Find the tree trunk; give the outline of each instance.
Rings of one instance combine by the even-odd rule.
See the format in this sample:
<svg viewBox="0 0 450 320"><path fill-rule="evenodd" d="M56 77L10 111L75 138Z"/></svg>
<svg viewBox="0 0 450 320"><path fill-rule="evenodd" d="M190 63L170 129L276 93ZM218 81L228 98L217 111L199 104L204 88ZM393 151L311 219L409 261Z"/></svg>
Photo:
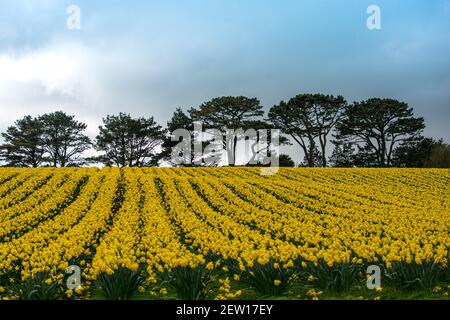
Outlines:
<svg viewBox="0 0 450 320"><path fill-rule="evenodd" d="M386 139L385 135L384 130L380 130L381 132L381 166L384 167L386 166Z"/></svg>
<svg viewBox="0 0 450 320"><path fill-rule="evenodd" d="M235 135L229 142L227 138L226 141L226 149L228 161L228 166L235 166L236 152L237 138Z"/></svg>
<svg viewBox="0 0 450 320"><path fill-rule="evenodd" d="M325 152L326 146L326 137L322 138L324 139L320 139L321 150L321 154L322 166L325 167L327 166L326 151Z"/></svg>
<svg viewBox="0 0 450 320"><path fill-rule="evenodd" d="M309 149L309 153L308 166L310 167L314 167L314 144L310 142Z"/></svg>

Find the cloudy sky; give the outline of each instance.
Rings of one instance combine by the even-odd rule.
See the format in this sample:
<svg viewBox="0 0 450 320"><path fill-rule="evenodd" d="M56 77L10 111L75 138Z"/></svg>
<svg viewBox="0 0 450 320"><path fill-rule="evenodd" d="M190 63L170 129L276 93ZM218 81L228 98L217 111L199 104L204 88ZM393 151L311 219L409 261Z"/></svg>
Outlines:
<svg viewBox="0 0 450 320"><path fill-rule="evenodd" d="M314 92L344 95L349 101L378 97L391 97L408 102L418 115L426 117L426 135L450 140L448 126L450 119L450 0L300 0L168 0L161 1L77 0L0 0L0 128L1 132L16 119L28 114L36 115L62 109L88 124L89 135L94 136L103 115L122 111L137 115L154 116L157 121L165 124L176 107L194 107L216 96L229 95L242 95L259 98L266 109L299 93ZM376 3L381 9L382 30L370 30L366 27L367 7ZM81 11L81 30L67 29L67 7L77 4Z"/></svg>

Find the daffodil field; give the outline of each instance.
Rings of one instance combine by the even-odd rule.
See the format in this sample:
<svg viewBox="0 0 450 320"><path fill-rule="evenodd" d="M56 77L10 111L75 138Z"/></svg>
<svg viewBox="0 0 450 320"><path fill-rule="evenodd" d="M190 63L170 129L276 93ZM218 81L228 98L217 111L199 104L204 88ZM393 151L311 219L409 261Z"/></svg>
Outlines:
<svg viewBox="0 0 450 320"><path fill-rule="evenodd" d="M260 168L90 168L0 169L0 298L5 299L177 299L233 299L261 297L278 297L292 299L317 299L336 296L386 299L389 292L421 292L427 296L446 299L449 292L450 200L450 169L333 169L281 168L277 174L270 176L260 175ZM367 288L369 266L377 266L381 272L381 286L373 290Z"/></svg>

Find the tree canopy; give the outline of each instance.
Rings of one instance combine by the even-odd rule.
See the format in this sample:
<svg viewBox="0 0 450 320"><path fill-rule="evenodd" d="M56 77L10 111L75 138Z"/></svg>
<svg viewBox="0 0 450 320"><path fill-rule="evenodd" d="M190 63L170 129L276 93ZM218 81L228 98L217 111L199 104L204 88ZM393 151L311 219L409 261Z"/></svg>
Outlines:
<svg viewBox="0 0 450 320"><path fill-rule="evenodd" d="M330 165L334 167L353 167L355 164L355 150L352 144L350 143L342 143L344 144L335 143L335 146L329 160Z"/></svg>
<svg viewBox="0 0 450 320"><path fill-rule="evenodd" d="M263 107L257 98L250 98L242 96L225 96L216 98L204 103L198 108L190 108L189 113L193 121L201 122L203 126L209 129L216 129L220 131L224 137L223 142L223 147L228 151L227 156L229 165L234 165L236 158L236 151L238 138L235 134L231 137L227 135L228 130L234 130L243 129L241 130L267 128L267 123L264 122L262 118L264 114Z"/></svg>
<svg viewBox="0 0 450 320"><path fill-rule="evenodd" d="M324 168L327 164L326 149L329 135L332 131L339 120L346 104L346 100L342 96L338 96L318 94L301 94L292 98L287 102L281 101L279 105L272 107L269 112L269 120L273 123L275 127L279 128L297 142L303 150L308 166L315 166L318 160ZM320 153L314 151L318 144L320 148ZM319 155L320 159L314 157Z"/></svg>
<svg viewBox="0 0 450 320"><path fill-rule="evenodd" d="M413 110L407 103L387 98L374 98L350 104L341 96L318 94L300 94L286 101L282 101L270 109L265 120L263 107L258 99L241 96L225 96L214 98L185 112L180 107L175 110L165 129L156 122L153 117L142 117L134 118L124 113L106 116L93 143L85 133L87 128L86 124L61 111L35 116L28 115L16 121L1 134L3 141L0 145L0 164L15 167L31 167L48 166L61 167L86 165L93 162L122 167L127 166L154 166L163 161L175 166L215 166L224 164L224 149L229 165L276 166L293 165L292 160L273 147L290 144L294 141L301 147L303 159L299 165L314 167L431 167L444 168L450 165L450 147L441 139L426 138L421 135L425 126L424 118L414 116ZM86 152L93 147L99 152L98 156L86 158ZM331 157L327 156L330 141L335 145Z"/></svg>
<svg viewBox="0 0 450 320"><path fill-rule="evenodd" d="M43 164L45 160L44 155L45 151L43 143L43 124L39 119L28 116L16 121L14 125L7 128L6 132L1 133L5 143L0 146L0 159L6 162L6 166L19 167L37 167Z"/></svg>
<svg viewBox="0 0 450 320"><path fill-rule="evenodd" d="M180 165L176 163L172 163L172 153L174 149L180 142L180 140L173 142L172 135L176 130L181 129L186 130L190 132L190 141L185 141L190 144L191 149L190 156L190 164L183 164L183 166L190 166L194 165L193 138L194 140L194 126L193 121L190 116L185 113L181 108L177 108L173 114L171 119L167 123L167 134L164 138L162 145L162 151L158 154L158 158L166 161L173 165Z"/></svg>
<svg viewBox="0 0 450 320"><path fill-rule="evenodd" d="M34 118L30 116L26 116L22 119L16 121L15 125L8 128L2 135L6 143L1 146L1 156L10 166L29 167L37 167L43 165L50 165L55 167L78 166L84 164L83 152L87 150L92 146L90 140L84 133L86 128L86 124L76 121L73 116L68 115L61 111L57 111Z"/></svg>
<svg viewBox="0 0 450 320"><path fill-rule="evenodd" d="M88 125L75 120L75 116L67 114L61 111L43 115L38 119L42 122L43 130L43 135L42 142L45 150L49 157L49 161L52 166L58 166L62 167L71 166L77 166L85 164L85 160L82 153L91 147L91 141L84 133Z"/></svg>
<svg viewBox="0 0 450 320"><path fill-rule="evenodd" d="M165 137L165 130L155 122L153 117L147 118L142 117L136 118L132 118L129 114L121 113L118 115L109 115L103 119L103 126L99 127L99 133L96 138L96 149L103 153L96 159L106 165L115 165L121 167L130 166L128 167L137 166L156 165L158 158L156 157L157 149L162 143Z"/></svg>
<svg viewBox="0 0 450 320"><path fill-rule="evenodd" d="M443 139L437 140L432 138L428 138L420 136L414 139L407 140L395 149L393 157L393 165L397 167L421 168L425 167L440 168L450 168L450 146L444 143Z"/></svg>
<svg viewBox="0 0 450 320"><path fill-rule="evenodd" d="M392 163L392 156L396 145L419 135L425 127L424 119L420 117L414 117L412 108L406 103L391 99L384 99L375 98L360 102L356 102L346 107L342 119L338 122L336 127L338 132L336 138L342 142L350 142L359 145L360 160L363 155L366 165L385 166L390 166Z"/></svg>

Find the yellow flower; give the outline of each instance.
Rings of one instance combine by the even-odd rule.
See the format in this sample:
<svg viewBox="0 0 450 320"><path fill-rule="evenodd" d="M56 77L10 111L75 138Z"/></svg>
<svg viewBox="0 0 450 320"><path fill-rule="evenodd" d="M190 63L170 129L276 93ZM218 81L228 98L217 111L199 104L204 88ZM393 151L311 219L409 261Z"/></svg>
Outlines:
<svg viewBox="0 0 450 320"><path fill-rule="evenodd" d="M167 295L168 292L166 288L161 288L160 290L160 294L163 295Z"/></svg>
<svg viewBox="0 0 450 320"><path fill-rule="evenodd" d="M323 292L321 291L316 292L314 289L311 289L307 291L306 295L311 297L315 297L323 294Z"/></svg>
<svg viewBox="0 0 450 320"><path fill-rule="evenodd" d="M445 226L449 225L448 200L441 195L450 193L448 182L450 170L419 169L280 169L279 174L268 177L259 175L259 168L91 168L42 168L34 169L0 168L0 266L3 276L17 272L20 276L1 284L2 298L18 298L13 295L5 297L11 291L12 283L25 281L41 273L49 274L47 282L63 286L65 271L73 261L81 261L84 289L69 294L84 294L86 299L101 273L114 274L120 268L136 270L142 265L148 275L146 282L158 286L159 273L168 273L178 268L218 268L230 272L220 261L229 261L243 272L258 277L254 267L272 267L277 270L291 268L299 261L302 268L321 265L331 268L339 264L365 265L382 263L388 269L396 263L433 263L445 267L449 264L448 247L450 236ZM223 299L236 297L228 282L222 282L221 291L212 294ZM448 295L447 286L434 288L435 293ZM310 291L308 297L317 298L321 292ZM233 275L234 281L240 281L239 275ZM317 280L310 274L308 282ZM213 255L213 262L204 261ZM158 295L158 289L150 293Z"/></svg>
<svg viewBox="0 0 450 320"><path fill-rule="evenodd" d="M279 286L281 283L281 281L279 280L274 280L273 283L275 286Z"/></svg>
<svg viewBox="0 0 450 320"><path fill-rule="evenodd" d="M440 286L436 286L435 289L434 287L432 291L435 293L439 293L442 289Z"/></svg>
<svg viewBox="0 0 450 320"><path fill-rule="evenodd" d="M136 263L132 263L130 267L131 270L136 271L139 267L140 266Z"/></svg>
<svg viewBox="0 0 450 320"><path fill-rule="evenodd" d="M75 290L75 291L77 294L81 294L84 290L85 288L81 285L79 285Z"/></svg>
<svg viewBox="0 0 450 320"><path fill-rule="evenodd" d="M71 298L73 294L73 290L67 290L65 293L68 298Z"/></svg>

